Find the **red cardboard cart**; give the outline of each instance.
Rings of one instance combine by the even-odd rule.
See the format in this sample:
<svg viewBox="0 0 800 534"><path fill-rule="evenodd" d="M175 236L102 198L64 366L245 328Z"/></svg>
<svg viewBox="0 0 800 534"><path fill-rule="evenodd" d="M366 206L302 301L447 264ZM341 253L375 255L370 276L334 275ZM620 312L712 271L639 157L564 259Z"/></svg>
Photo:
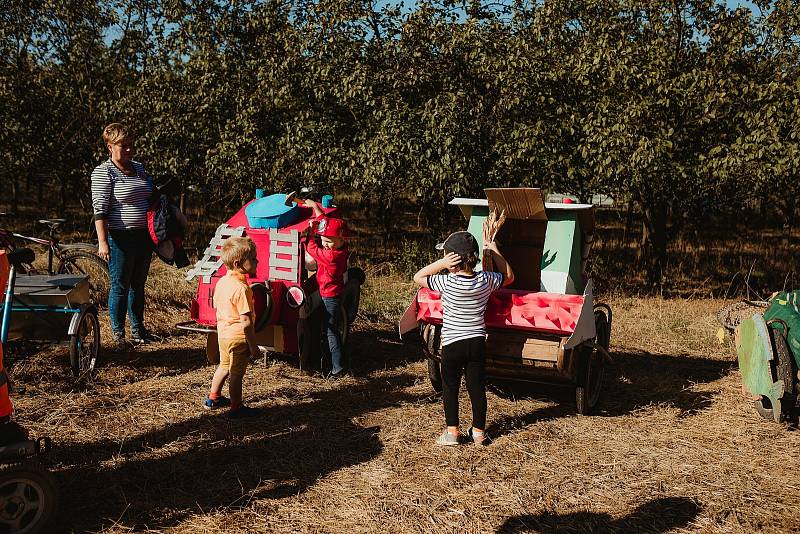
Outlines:
<svg viewBox="0 0 800 534"><path fill-rule="evenodd" d="M253 291L256 312L255 327L257 344L274 351L298 355L300 368L308 371L325 366L329 360L327 342L323 342L321 303L313 260L305 254L305 244L308 238L303 235L313 217L312 209L296 205L285 206L286 194L277 194L266 197L258 190L255 198L246 204L226 222L218 227L202 257L186 276L187 280L198 279L197 295L190 303L190 320L176 325L178 329L207 333L206 353L210 363L218 362L218 345L216 331L216 312L213 306L213 297L216 284L227 271L219 258L222 244L230 236L248 236L255 242L259 261L256 274L247 279ZM350 267L346 273L342 302L337 318L345 359L349 329L358 311L361 285L365 282L364 272L356 267ZM323 209L327 216L336 217L339 210L325 202Z"/></svg>
<svg viewBox="0 0 800 534"><path fill-rule="evenodd" d="M600 395L605 362L610 361L609 348L612 314L610 306L594 303L592 280L585 275L585 265L590 252L594 229L594 205L573 203L544 203L541 190L533 188L485 189L487 199L456 198L450 203L460 208L468 222L468 230L482 246L483 225L491 210L505 213L506 219L495 238L515 274L514 284L493 293L487 305L485 320L487 328L486 367L489 378L516 381L566 385L575 388L577 411L584 415L595 408ZM441 391L441 375L440 371L442 308L439 293L422 287L402 317L399 326L401 336L416 331L428 360L428 375L435 390Z"/></svg>

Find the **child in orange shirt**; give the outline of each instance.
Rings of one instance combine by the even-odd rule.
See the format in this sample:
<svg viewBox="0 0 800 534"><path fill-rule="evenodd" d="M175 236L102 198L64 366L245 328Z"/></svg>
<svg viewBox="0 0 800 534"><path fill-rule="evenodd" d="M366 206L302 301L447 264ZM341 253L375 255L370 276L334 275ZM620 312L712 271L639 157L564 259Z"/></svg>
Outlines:
<svg viewBox="0 0 800 534"><path fill-rule="evenodd" d="M342 362L341 342L335 319L341 304L341 295L344 285L344 275L347 271L349 252L346 243L349 233L346 223L342 219L334 218L327 218L317 203L311 199L307 199L304 205L312 209L316 219L311 223L317 226L316 234L320 236L320 244L313 238L309 239L306 246L306 251L317 263L317 278L320 294L323 304L324 322L331 355L331 370L329 378L336 379L344 376L345 372Z"/></svg>
<svg viewBox="0 0 800 534"><path fill-rule="evenodd" d="M242 384L249 357L261 355L255 339L254 322L254 308L252 291L247 282L247 275L254 275L258 263L255 244L249 237L230 237L222 244L221 259L228 270L226 275L219 280L215 288L213 300L216 313L220 363L212 379L210 392L204 403L204 409L214 409L230 405L229 418L236 419L260 415L260 409L244 406L242 402ZM230 400L220 394L226 380L229 381Z"/></svg>

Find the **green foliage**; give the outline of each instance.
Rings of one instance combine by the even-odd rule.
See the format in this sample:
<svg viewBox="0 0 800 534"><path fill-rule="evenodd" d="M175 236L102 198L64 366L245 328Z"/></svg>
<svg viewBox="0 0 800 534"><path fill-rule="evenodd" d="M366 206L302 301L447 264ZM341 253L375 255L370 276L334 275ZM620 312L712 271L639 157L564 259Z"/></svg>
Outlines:
<svg viewBox="0 0 800 534"><path fill-rule="evenodd" d="M638 203L644 219L643 256L654 284L665 268L668 240L708 205L737 207L751 199L772 199L791 225L797 210L800 158L799 12L796 1L761 2L758 16L746 8L731 10L717 0L634 2L616 0L521 2L420 2L404 13L399 6L352 0L282 2L257 0L228 3L212 1L136 0L58 2L14 2L0 17L0 171L4 184L43 173L59 175L67 189L88 200L88 172L105 154L98 137L105 123L126 120L139 130L138 156L155 175L176 177L202 191L205 201L237 204L257 186L278 191L313 183L329 188L355 188L372 201L376 218L389 231L394 202L412 197L432 221L440 220L450 197L477 195L487 186L539 186L587 199L598 192Z"/></svg>
<svg viewBox="0 0 800 534"><path fill-rule="evenodd" d="M403 239L396 259L392 262L393 270L398 273L411 277L422 267L432 262L441 257L441 253L434 248L432 244L427 244L419 240Z"/></svg>

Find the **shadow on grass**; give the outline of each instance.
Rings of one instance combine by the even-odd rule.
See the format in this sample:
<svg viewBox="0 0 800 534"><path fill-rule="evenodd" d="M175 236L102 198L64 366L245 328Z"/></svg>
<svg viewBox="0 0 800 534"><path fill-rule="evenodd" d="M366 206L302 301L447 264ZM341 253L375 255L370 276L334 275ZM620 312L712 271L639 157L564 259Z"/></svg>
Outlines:
<svg viewBox="0 0 800 534"><path fill-rule="evenodd" d="M626 516L616 519L605 513L587 512L578 512L566 514L556 514L544 513L536 515L522 515L509 518L497 529L496 534L539 533L543 534L585 532L622 533L638 532L656 534L687 526L700 513L700 508L693 500L683 497L668 497L651 500L639 506Z"/></svg>
<svg viewBox="0 0 800 534"><path fill-rule="evenodd" d="M701 359L687 356L659 355L629 352L613 352L614 364L606 367L600 400L594 416L621 416L631 414L649 405L660 405L677 408L680 412L680 417L689 417L710 406L716 393L692 390L694 385L712 382L724 376L736 365L735 361ZM521 416L499 418L491 424L490 431L496 437L537 422L575 414L575 389L573 385L511 383L507 381L498 381L491 390L506 398L534 398L556 402L556 406L547 406Z"/></svg>
<svg viewBox="0 0 800 534"><path fill-rule="evenodd" d="M52 460L64 464L79 464L60 473L65 491L58 523L64 531L96 531L116 522L126 528L165 528L176 525L190 515L202 511L248 507L253 499L273 499L301 493L327 474L373 459L383 450L377 427L364 428L352 420L371 411L418 400L417 396L402 391L416 381L414 376L402 375L383 380L350 385L334 390L310 393L290 405L267 407L261 417L245 422L231 422L222 414L204 414L122 442L105 440L94 443L60 446L53 451Z"/></svg>

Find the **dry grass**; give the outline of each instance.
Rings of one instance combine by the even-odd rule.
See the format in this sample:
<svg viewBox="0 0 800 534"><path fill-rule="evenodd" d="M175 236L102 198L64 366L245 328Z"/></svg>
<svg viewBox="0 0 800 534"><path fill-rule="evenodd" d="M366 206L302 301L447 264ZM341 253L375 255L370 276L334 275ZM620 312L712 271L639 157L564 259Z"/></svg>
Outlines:
<svg viewBox="0 0 800 534"><path fill-rule="evenodd" d="M432 443L443 424L442 408L425 377L425 366L414 349L398 342L392 318L404 307L411 286L403 279L372 271L350 348L357 361L356 376L332 383L300 374L292 357L279 355L253 363L246 378L246 399L266 412L262 418L248 423L229 423L223 415L199 409L213 370L204 364L203 337L175 335L171 325L184 318L184 312L168 304L191 291L176 272L161 272L162 295L151 294L148 325L167 340L127 354L108 354L92 383L78 383L68 375L65 350L16 347L28 356L12 364L12 372L26 393L16 396L17 419L37 435L50 435L56 445L50 459L64 489L58 529L64 532L363 532L792 532L800 529L799 433L759 419L739 390L740 381L730 346L716 344L714 315L727 301L615 297L607 299L614 308L612 352L616 362L607 376L600 415L576 417L570 391L551 389L489 392L490 430L497 439L491 448L437 449ZM468 426L468 400L463 396L462 421Z"/></svg>

